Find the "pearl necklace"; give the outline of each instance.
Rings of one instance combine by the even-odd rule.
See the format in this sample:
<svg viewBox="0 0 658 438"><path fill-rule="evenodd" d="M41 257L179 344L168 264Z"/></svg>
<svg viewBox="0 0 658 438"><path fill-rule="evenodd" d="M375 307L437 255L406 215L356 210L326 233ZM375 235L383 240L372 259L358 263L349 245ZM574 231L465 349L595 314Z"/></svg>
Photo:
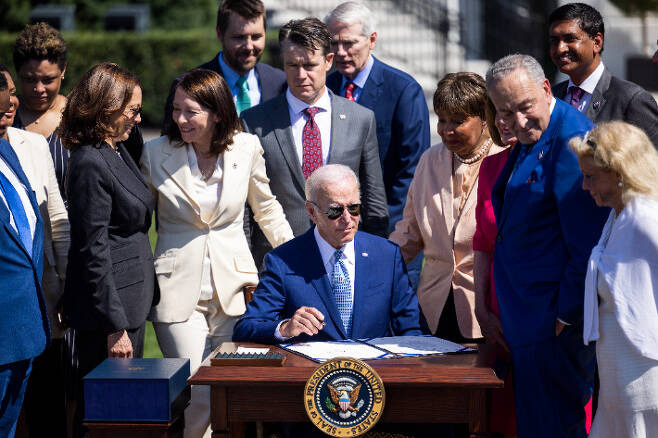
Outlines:
<svg viewBox="0 0 658 438"><path fill-rule="evenodd" d="M478 161L486 152L492 141L491 139L488 139L482 146L477 153L469 158L464 158L457 154L458 153L453 153L454 157L459 161L464 164L472 164Z"/></svg>

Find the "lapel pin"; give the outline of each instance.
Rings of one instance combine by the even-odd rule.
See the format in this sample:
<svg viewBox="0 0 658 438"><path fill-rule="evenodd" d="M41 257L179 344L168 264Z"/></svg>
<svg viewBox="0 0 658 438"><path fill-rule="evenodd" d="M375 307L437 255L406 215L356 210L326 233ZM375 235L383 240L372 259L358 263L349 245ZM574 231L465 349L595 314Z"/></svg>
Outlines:
<svg viewBox="0 0 658 438"><path fill-rule="evenodd" d="M368 253L364 252L361 254L363 257L368 257Z"/></svg>
<svg viewBox="0 0 658 438"><path fill-rule="evenodd" d="M237 164L235 163L232 164L233 169L237 169Z"/></svg>
<svg viewBox="0 0 658 438"><path fill-rule="evenodd" d="M543 157L543 150L541 150L538 155L538 159L541 160Z"/></svg>
<svg viewBox="0 0 658 438"><path fill-rule="evenodd" d="M342 120L346 119L346 115L345 114L341 114L340 113L339 118Z"/></svg>
<svg viewBox="0 0 658 438"><path fill-rule="evenodd" d="M600 105L600 101L597 101L593 103L593 108L594 110L598 110L598 109Z"/></svg>

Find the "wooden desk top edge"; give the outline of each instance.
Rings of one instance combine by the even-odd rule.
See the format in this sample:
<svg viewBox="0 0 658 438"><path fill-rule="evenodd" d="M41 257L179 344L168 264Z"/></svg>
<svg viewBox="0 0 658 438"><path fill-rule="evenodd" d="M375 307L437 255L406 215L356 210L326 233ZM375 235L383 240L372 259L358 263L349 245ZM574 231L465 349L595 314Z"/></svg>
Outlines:
<svg viewBox="0 0 658 438"><path fill-rule="evenodd" d="M367 361L377 372L387 385L400 385L481 388L503 388L503 381L497 377L492 369L484 364L487 355L492 353L479 351L478 353L459 355L431 356L416 358L387 359ZM251 384L266 385L289 385L293 386L305 383L315 368L320 364L276 347L256 344L238 344L253 347L270 347L272 352L280 352L288 356L285 364L279 367L227 366L211 366L209 358L222 351L235 348L237 344L225 343L220 346L203 362L198 370L188 381L191 384L230 386L242 386Z"/></svg>

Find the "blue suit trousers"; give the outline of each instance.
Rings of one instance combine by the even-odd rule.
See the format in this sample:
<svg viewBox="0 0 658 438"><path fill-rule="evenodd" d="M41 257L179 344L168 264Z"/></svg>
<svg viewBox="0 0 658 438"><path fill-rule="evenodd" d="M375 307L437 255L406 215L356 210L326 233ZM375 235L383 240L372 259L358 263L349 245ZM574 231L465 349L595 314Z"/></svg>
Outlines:
<svg viewBox="0 0 658 438"><path fill-rule="evenodd" d="M584 347L582 337L582 324L566 326L559 336L554 336L542 342L512 349L514 372L515 398L518 438L587 438L585 423L585 406L591 397L594 380L595 348L594 343Z"/></svg>
<svg viewBox="0 0 658 438"><path fill-rule="evenodd" d="M27 385L29 375L31 371L33 358L2 365L0 367L0 437L13 438L23 402L25 392Z"/></svg>

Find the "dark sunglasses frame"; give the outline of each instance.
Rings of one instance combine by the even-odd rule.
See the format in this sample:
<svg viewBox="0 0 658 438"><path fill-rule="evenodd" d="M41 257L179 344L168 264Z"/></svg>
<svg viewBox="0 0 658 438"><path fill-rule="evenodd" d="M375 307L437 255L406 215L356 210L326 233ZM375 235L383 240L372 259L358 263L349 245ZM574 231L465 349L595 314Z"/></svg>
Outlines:
<svg viewBox="0 0 658 438"><path fill-rule="evenodd" d="M355 217L360 215L361 211L361 203L356 203L345 206L339 206L329 207L325 213L329 220L335 220L339 218L343 215L344 210L346 209L350 215ZM318 204L312 201L308 201L312 204L319 208Z"/></svg>

